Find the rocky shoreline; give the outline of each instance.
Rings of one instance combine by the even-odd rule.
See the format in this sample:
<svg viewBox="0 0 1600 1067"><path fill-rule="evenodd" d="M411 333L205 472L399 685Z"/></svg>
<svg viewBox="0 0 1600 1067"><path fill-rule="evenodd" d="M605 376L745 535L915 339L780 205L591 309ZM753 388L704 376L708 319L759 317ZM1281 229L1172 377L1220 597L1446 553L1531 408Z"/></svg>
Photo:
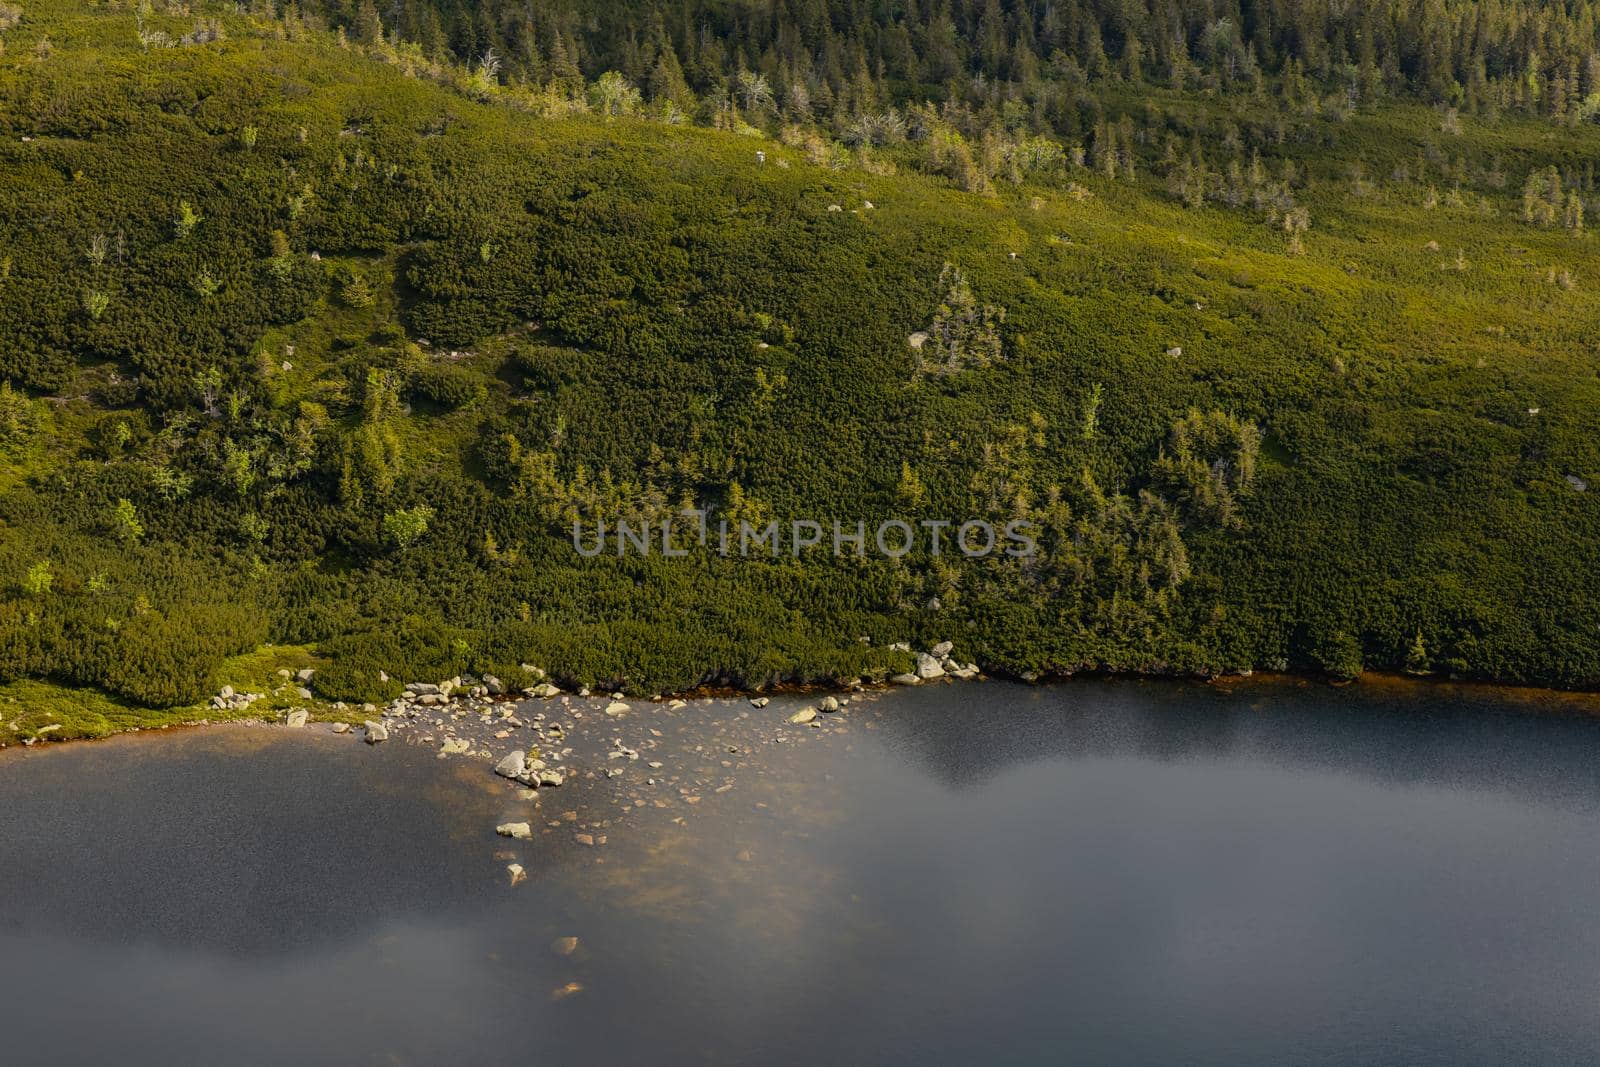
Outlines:
<svg viewBox="0 0 1600 1067"><path fill-rule="evenodd" d="M678 809L672 820L681 823L703 798L732 792L751 752L762 745L780 745L846 731L851 711L895 688L983 679L977 665L955 659L953 642L945 641L921 652L902 642L893 647L914 656L915 669L880 681L865 678L819 697L816 690L638 699L616 691L563 690L547 678L514 694L494 675L407 682L401 695L385 706L332 704L325 710L342 719L314 722L310 707L291 707L276 716L281 727L298 730L313 728L378 745L388 742L436 748L438 759L473 759L504 783L518 812L493 826L496 834L514 844L560 834L579 847L598 848L607 844L609 831L636 812ZM246 713L267 694L239 693L225 686L210 702L215 710ZM281 685L309 701L316 668L279 672ZM526 880L527 870L519 852L497 851L512 886ZM540 818L545 799L558 789L569 795L560 812ZM536 679L545 672L526 665Z"/></svg>

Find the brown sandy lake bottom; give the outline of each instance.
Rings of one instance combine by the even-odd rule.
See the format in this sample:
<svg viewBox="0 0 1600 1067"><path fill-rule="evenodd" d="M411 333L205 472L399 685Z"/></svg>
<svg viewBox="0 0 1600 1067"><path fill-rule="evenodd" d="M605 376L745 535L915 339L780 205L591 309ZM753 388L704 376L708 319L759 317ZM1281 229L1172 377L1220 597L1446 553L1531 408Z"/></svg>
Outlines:
<svg viewBox="0 0 1600 1067"><path fill-rule="evenodd" d="M479 758L441 758L419 738L372 746L317 730L225 727L0 753L0 1063L44 1064L842 1063L1591 1064L1600 1053L1600 718L1484 691L1451 688L1083 681L1036 689L997 683L927 687L859 700L815 730L783 721L805 698L782 697L761 712L730 698L674 710L637 703L624 721L575 728L574 781L529 800ZM528 819L533 841L496 837L496 823ZM604 758L623 731L641 759ZM529 879L512 887L505 866L514 859Z"/></svg>

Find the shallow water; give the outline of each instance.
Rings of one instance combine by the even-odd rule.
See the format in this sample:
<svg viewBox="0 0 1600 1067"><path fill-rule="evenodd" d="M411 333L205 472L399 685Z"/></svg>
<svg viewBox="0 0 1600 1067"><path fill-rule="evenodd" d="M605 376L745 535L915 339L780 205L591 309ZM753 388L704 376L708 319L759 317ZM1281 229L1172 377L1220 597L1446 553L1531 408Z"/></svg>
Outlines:
<svg viewBox="0 0 1600 1067"><path fill-rule="evenodd" d="M0 754L0 999L5 1063L436 1064L454 1059L715 1062L1346 1064L1594 1063L1600 1031L1600 719L1468 690L1243 683L1234 688L1149 682L1076 682L1039 690L992 683L898 692L854 706L813 731L783 724L797 697L755 713L740 701L632 712L627 728L656 747L614 780L599 775L525 801L477 759L439 759L422 743L374 746L316 731L229 727ZM527 817L543 832L531 843L496 838L494 825ZM531 879L513 889L503 868L514 852ZM574 843L573 828L607 839L591 848ZM580 938L570 957L551 948L560 936ZM574 757L599 771L609 764L598 751Z"/></svg>

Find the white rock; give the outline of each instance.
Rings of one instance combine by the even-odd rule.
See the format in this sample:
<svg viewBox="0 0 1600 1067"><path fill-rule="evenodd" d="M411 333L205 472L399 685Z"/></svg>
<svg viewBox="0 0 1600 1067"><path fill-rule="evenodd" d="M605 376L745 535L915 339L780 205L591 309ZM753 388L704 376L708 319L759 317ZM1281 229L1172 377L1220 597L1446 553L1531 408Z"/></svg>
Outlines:
<svg viewBox="0 0 1600 1067"><path fill-rule="evenodd" d="M818 705L818 710L824 713L832 713L837 712L840 708L840 704L837 698L831 695L822 699Z"/></svg>
<svg viewBox="0 0 1600 1067"><path fill-rule="evenodd" d="M495 773L503 777L514 779L518 778L525 773L526 763L525 752L516 749L505 757L494 767Z"/></svg>
<svg viewBox="0 0 1600 1067"><path fill-rule="evenodd" d="M763 696L750 699L751 706L758 709L766 707L770 702L770 698Z"/></svg>
<svg viewBox="0 0 1600 1067"><path fill-rule="evenodd" d="M510 876L510 883L513 888L527 879L527 874L523 866L517 863L512 863L507 865L507 870Z"/></svg>
<svg viewBox="0 0 1600 1067"><path fill-rule="evenodd" d="M623 702L614 700L608 704L604 710L606 715L611 716L616 716L621 715L630 710L630 706Z"/></svg>
<svg viewBox="0 0 1600 1067"><path fill-rule="evenodd" d="M291 728L302 728L307 724L308 718L308 712L304 709L296 709L289 712L286 717L286 725Z"/></svg>
<svg viewBox="0 0 1600 1067"><path fill-rule="evenodd" d="M532 830L529 822L517 822L497 825L496 829L497 835L522 840L532 839Z"/></svg>
<svg viewBox="0 0 1600 1067"><path fill-rule="evenodd" d="M790 716L788 722L799 725L803 725L811 722L817 718L817 709L808 706L799 710Z"/></svg>
<svg viewBox="0 0 1600 1067"><path fill-rule="evenodd" d="M915 674L907 673L902 673L891 676L888 680L890 684L900 686L921 684L922 679Z"/></svg>
<svg viewBox="0 0 1600 1067"><path fill-rule="evenodd" d="M919 653L917 657L916 675L925 680L935 679L943 676L945 671L934 657L925 653Z"/></svg>
<svg viewBox="0 0 1600 1067"><path fill-rule="evenodd" d="M370 720L364 721L365 739L369 744L376 744L388 740L389 736L387 728L381 723Z"/></svg>

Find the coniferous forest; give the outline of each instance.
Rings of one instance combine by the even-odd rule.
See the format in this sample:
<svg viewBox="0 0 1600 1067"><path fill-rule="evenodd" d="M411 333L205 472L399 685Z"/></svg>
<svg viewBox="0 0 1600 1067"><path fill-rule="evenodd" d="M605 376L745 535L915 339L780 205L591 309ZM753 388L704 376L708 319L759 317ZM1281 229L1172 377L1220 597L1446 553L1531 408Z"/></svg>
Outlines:
<svg viewBox="0 0 1600 1067"><path fill-rule="evenodd" d="M3 0L0 25L0 739L87 735L191 713L223 684L271 689L279 704L383 702L410 680L493 674L518 688L549 678L640 693L888 676L910 664L895 644L954 640L993 673L1302 671L1348 680L1369 669L1583 689L1600 684L1600 259L1589 225L1600 216L1600 17L1594 4L1533 2L723 2L243 3ZM661 522L689 507L728 522L1026 521L1039 533L1037 556L779 554L577 552L572 524ZM278 684L278 672L311 664L310 697Z"/></svg>

